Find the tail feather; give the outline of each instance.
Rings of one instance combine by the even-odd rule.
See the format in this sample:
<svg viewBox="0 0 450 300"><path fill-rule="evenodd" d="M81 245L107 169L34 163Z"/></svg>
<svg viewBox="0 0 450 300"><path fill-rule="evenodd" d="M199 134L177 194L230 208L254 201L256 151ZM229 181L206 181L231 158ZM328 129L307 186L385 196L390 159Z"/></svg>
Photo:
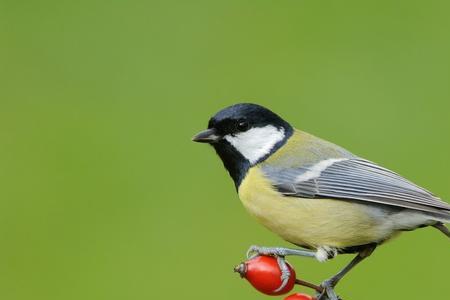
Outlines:
<svg viewBox="0 0 450 300"><path fill-rule="evenodd" d="M440 231L448 237L450 238L450 231L443 223L439 222L432 226L434 227Z"/></svg>

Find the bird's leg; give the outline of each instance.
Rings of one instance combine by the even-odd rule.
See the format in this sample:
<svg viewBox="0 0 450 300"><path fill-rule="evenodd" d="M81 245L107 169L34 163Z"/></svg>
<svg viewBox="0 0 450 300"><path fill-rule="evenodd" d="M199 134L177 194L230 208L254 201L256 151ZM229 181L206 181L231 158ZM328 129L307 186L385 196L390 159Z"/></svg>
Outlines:
<svg viewBox="0 0 450 300"><path fill-rule="evenodd" d="M250 258L261 255L278 256L280 257L291 256L315 257L315 252L313 251L300 249L296 249L279 247L264 247L252 245L248 250L247 253L247 258Z"/></svg>
<svg viewBox="0 0 450 300"><path fill-rule="evenodd" d="M275 247L269 247L251 246L247 252L247 258L252 258L261 255L268 255L276 257L279 267L281 271L281 284L279 288L275 292L282 290L288 282L291 275L289 269L285 260L285 256L294 256L315 257L315 252L307 250L293 249L289 248Z"/></svg>
<svg viewBox="0 0 450 300"><path fill-rule="evenodd" d="M318 296L317 300L339 300L339 298L334 291L334 288L341 279L352 269L358 264L366 258L372 254L376 247L376 245L371 245L359 252L357 256L346 266L338 273L329 279L324 281L320 286L324 289L322 293Z"/></svg>

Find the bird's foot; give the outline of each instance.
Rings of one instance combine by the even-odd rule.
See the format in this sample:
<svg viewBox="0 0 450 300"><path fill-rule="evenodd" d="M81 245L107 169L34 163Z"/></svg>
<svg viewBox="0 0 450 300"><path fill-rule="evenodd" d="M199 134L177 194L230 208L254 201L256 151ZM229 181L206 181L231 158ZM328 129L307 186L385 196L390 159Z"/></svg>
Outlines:
<svg viewBox="0 0 450 300"><path fill-rule="evenodd" d="M305 250L301 250L278 247L269 247L251 246L247 252L247 258L253 258L260 255L273 256L277 258L278 265L281 271L280 280L281 278L281 284L279 288L275 292L282 290L287 284L291 275L287 264L284 256L293 255L310 257L314 257L314 252L309 251Z"/></svg>
<svg viewBox="0 0 450 300"><path fill-rule="evenodd" d="M315 257L315 252L310 251L306 250L294 249L279 247L264 247L252 245L248 250L247 253L247 258L251 258L257 256L263 255L272 256L278 256L282 257L289 256L294 256Z"/></svg>
<svg viewBox="0 0 450 300"><path fill-rule="evenodd" d="M334 288L334 286L337 284L331 279L325 281L320 285L323 289L323 291L317 296L317 300L343 300L335 293Z"/></svg>

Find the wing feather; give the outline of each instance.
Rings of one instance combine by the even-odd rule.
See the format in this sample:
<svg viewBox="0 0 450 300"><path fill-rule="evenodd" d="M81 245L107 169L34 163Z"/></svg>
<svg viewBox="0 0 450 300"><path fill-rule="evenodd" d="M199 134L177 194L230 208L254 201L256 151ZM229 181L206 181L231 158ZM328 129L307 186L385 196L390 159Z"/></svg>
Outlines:
<svg viewBox="0 0 450 300"><path fill-rule="evenodd" d="M325 198L355 200L366 202L379 203L387 205L413 209L434 213L450 217L450 205L426 190L405 179L396 173L363 159L357 158L336 161L324 169L314 170L314 165L305 167L285 169L263 168L266 174L271 180L279 191L287 196L315 198ZM306 176L306 180L297 180L305 178L305 171L315 176Z"/></svg>

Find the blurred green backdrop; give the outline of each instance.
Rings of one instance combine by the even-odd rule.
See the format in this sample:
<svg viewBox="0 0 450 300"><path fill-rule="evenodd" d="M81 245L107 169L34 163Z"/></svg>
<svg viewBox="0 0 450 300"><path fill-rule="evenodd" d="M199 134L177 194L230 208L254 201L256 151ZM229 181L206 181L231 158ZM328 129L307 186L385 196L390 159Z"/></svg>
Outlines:
<svg viewBox="0 0 450 300"><path fill-rule="evenodd" d="M264 0L194 1L16 1L0 0L0 299L14 300L163 299L267 299L231 272L234 265L241 261L249 244L287 245L247 216L219 159L209 147L192 143L190 137L205 126L209 117L222 107L244 100L266 105L298 127L342 145L356 153L395 170L446 199L450 199L449 177L450 39L449 1L270 1ZM352 272L337 289L347 299L446 299L450 261L447 240L433 229L423 229L405 235L379 249L373 257ZM318 282L333 274L352 257L343 256L325 264L298 258L291 259L301 278Z"/></svg>

